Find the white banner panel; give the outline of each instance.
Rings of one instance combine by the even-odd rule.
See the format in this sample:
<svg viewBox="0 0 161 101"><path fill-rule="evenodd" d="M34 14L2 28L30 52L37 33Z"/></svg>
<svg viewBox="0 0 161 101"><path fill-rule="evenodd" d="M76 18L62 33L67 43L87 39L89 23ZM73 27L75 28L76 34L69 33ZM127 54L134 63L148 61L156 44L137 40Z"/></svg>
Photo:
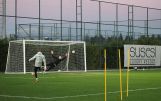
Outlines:
<svg viewBox="0 0 161 101"><path fill-rule="evenodd" d="M124 67L127 67L128 63L128 48L130 52L130 66L134 66L132 67L137 66L160 66L161 52L160 53L161 49L161 47L160 46L144 45L124 45Z"/></svg>

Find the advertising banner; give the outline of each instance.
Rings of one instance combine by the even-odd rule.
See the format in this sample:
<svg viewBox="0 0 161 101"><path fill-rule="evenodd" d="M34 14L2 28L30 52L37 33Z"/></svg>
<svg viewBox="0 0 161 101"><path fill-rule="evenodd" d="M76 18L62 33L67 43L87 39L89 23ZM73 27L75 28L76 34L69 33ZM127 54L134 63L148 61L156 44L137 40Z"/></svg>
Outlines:
<svg viewBox="0 0 161 101"><path fill-rule="evenodd" d="M139 66L139 67L142 66L160 66L161 54L161 48L160 46L144 45L124 45L124 67L127 67L128 65L128 57L130 61L130 66L136 67ZM129 51L129 58L128 55L128 49Z"/></svg>

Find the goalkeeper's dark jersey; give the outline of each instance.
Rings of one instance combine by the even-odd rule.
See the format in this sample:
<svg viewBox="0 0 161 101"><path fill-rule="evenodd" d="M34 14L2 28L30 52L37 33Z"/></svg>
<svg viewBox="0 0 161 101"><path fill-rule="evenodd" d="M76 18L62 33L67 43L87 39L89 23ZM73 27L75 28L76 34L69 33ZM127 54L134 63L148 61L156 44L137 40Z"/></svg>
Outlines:
<svg viewBox="0 0 161 101"><path fill-rule="evenodd" d="M52 59L50 63L46 65L48 66L48 67L46 71L49 71L50 69L54 69L59 63L67 58L67 56L64 56L60 59L57 57L53 55L52 54Z"/></svg>
<svg viewBox="0 0 161 101"><path fill-rule="evenodd" d="M52 64L57 66L60 62L66 59L66 56L65 56L60 59L57 57L53 55L52 54L52 59L53 57L51 64L52 62Z"/></svg>

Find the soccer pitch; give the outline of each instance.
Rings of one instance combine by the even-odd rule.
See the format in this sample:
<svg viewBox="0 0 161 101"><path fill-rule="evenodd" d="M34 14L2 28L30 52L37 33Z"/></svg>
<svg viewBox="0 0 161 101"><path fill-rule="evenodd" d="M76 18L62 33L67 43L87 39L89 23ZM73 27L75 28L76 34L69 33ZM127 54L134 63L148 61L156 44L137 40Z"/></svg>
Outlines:
<svg viewBox="0 0 161 101"><path fill-rule="evenodd" d="M104 101L104 73L102 72L84 72L68 73L54 72L56 73L39 74L39 81L35 84L34 79L31 74L25 74L27 75L19 74L0 74L0 101ZM147 70L143 71L130 71L129 82L129 97L126 97L126 72L123 72L123 100L121 101L160 101L161 99L161 70ZM119 71L108 71L107 74L107 101L120 101L119 75Z"/></svg>

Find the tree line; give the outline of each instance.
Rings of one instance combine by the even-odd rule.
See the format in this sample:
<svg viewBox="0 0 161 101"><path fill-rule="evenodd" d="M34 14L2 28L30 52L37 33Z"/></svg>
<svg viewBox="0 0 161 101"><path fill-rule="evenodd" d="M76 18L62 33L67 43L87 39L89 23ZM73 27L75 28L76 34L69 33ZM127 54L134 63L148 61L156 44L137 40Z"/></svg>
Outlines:
<svg viewBox="0 0 161 101"><path fill-rule="evenodd" d="M161 35L157 35L145 36L144 35L140 36L139 37L134 39L133 37L129 36L127 36L123 37L121 33L120 35L116 37L117 36L111 36L106 38L101 35L100 36L88 37L87 35L85 39L86 43L87 61L87 69L92 70L102 70L104 65L104 49L107 49L107 61L108 67L106 68L110 68L113 69L118 68L118 49L122 50L121 51L121 56L122 64L123 66L124 54L124 47L123 49L124 44L132 44L149 45L161 45ZM8 51L8 47L10 39L0 39L0 72L4 72L6 67L7 57Z"/></svg>
<svg viewBox="0 0 161 101"><path fill-rule="evenodd" d="M95 36L91 38L90 39L87 35L86 37L87 51L87 65L88 69L103 69L104 63L104 55L103 50L106 49L107 51L107 68L109 68L113 69L118 68L118 49L122 50L121 51L121 63L123 68L124 62L124 44L130 44L147 45L161 45L161 35L153 35L149 36L145 35L141 35L137 38L133 38L132 36L127 36L123 37L121 33L119 36L114 36L108 37L106 38L101 35L99 36Z"/></svg>

